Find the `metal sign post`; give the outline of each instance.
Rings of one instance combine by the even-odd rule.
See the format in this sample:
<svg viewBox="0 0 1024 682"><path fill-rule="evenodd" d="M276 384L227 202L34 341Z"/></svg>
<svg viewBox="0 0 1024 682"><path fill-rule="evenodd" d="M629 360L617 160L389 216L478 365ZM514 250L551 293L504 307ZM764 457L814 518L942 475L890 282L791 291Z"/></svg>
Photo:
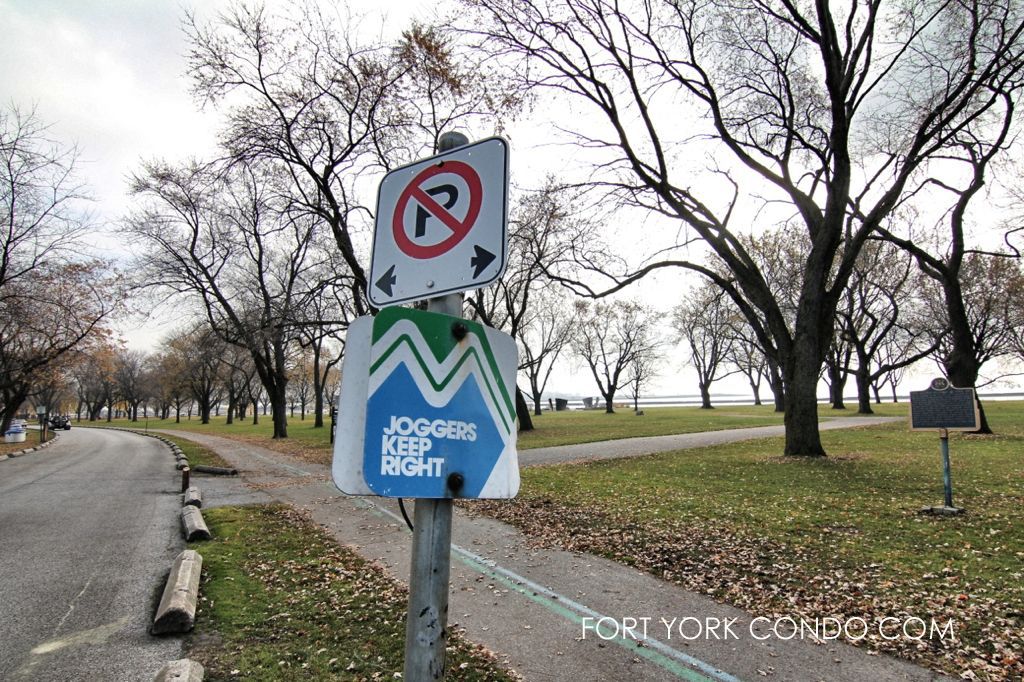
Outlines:
<svg viewBox="0 0 1024 682"><path fill-rule="evenodd" d="M403 680L415 682L444 679L445 674L445 660L448 635L447 627L453 499L417 499L415 503L407 620ZM428 300L428 311L462 318L463 294L459 292ZM468 144L468 138L460 133L451 132L441 135L438 152L445 152Z"/></svg>
<svg viewBox="0 0 1024 682"><path fill-rule="evenodd" d="M949 451L949 437L947 429L940 429L940 448L942 457L943 469L944 491L944 496L945 508L954 509L952 498L952 492L951 473Z"/></svg>
<svg viewBox="0 0 1024 682"><path fill-rule="evenodd" d="M445 658L448 635L447 627L453 499L420 499L415 501L409 594L405 647L405 661L403 679L416 682L443 679L445 674ZM464 294L458 293L428 300L428 311L461 317ZM466 137L456 134L461 140L464 145ZM447 138L442 137L442 145Z"/></svg>

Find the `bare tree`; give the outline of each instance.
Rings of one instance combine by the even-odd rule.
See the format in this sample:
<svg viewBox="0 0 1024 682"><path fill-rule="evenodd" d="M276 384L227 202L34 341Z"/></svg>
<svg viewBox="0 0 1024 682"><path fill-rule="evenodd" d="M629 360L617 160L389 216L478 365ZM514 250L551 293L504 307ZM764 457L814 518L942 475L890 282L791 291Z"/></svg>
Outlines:
<svg viewBox="0 0 1024 682"><path fill-rule="evenodd" d="M87 199L84 187L75 178L76 149L61 144L47 137L47 129L33 110L26 112L13 106L8 110L0 111L0 253L0 293L9 284L29 275L41 266L74 260L80 249L80 239L91 227L81 203Z"/></svg>
<svg viewBox="0 0 1024 682"><path fill-rule="evenodd" d="M411 27L396 45L360 42L358 25L346 25L316 9L312 4L289 6L287 12L275 15L269 8L237 5L211 22L203 23L193 14L187 15L186 28L190 45L188 59L194 92L206 102L227 106L228 121L223 138L227 153L234 159L267 161L284 166L295 207L328 226L351 275L349 296L357 316L372 310L366 297L367 281L356 233L373 214L358 186L367 172L390 168L430 153L442 132L486 113L492 94L481 80L482 71L455 62L447 39L436 30L420 26Z"/></svg>
<svg viewBox="0 0 1024 682"><path fill-rule="evenodd" d="M120 397L126 404L126 410L131 421L138 421L138 407L149 396L148 387L144 380L144 370L147 357L142 351L123 348L116 354L114 374Z"/></svg>
<svg viewBox="0 0 1024 682"><path fill-rule="evenodd" d="M898 378L892 373L907 367L932 353L938 342L922 343L923 332L913 323L912 259L888 244L871 242L861 252L845 296L846 303L839 308L838 330L858 361L855 371L859 414L872 414L870 387L883 376ZM892 345L889 340L899 338L899 346Z"/></svg>
<svg viewBox="0 0 1024 682"><path fill-rule="evenodd" d="M303 286L307 292L304 303L296 307L298 318L295 323L298 343L311 353L311 364L314 428L323 428L324 396L324 384L332 370L341 362L343 356L345 333L355 314L350 295L352 282L343 259L321 246L325 256L316 269L306 273L303 278Z"/></svg>
<svg viewBox="0 0 1024 682"><path fill-rule="evenodd" d="M976 346L980 331L969 310L972 305L967 289L973 286L970 280L983 268L980 258L1018 259L1022 254L1010 239L1021 227L1006 227L1002 248L987 248L983 237L990 227L972 231L971 207L981 198L993 165L1000 161L1015 144L1020 131L1014 116L1023 83L1020 44L1022 28L1021 7L1016 3L973 4L962 1L949 4L963 28L943 36L949 43L950 61L930 69L930 74L959 84L981 73L979 97L964 106L965 124L949 128L942 156L943 166L950 169L945 178L926 178L916 189L928 204L950 206L934 228L935 237L912 230L913 224L893 226L882 225L881 234L914 256L921 270L941 287L948 331L942 349L941 367L954 386L977 387L982 365L992 357L990 349ZM983 408L979 400L980 433L992 433ZM990 220L990 211L985 206L982 221ZM926 93L918 93L919 102Z"/></svg>
<svg viewBox="0 0 1024 682"><path fill-rule="evenodd" d="M903 335L902 329L897 328L884 338L878 348L877 355L881 365L893 367L887 371L878 373L877 377L872 380L872 389L876 404L881 404L881 389L888 386L893 404L899 402L897 390L906 373L908 366L899 366L898 362L905 357L905 351L908 346L906 342L911 340Z"/></svg>
<svg viewBox="0 0 1024 682"><path fill-rule="evenodd" d="M640 415L639 402L640 396L658 374L659 367L663 359L660 350L661 342L656 340L648 353L634 355L628 367L627 385L633 401L634 412Z"/></svg>
<svg viewBox="0 0 1024 682"><path fill-rule="evenodd" d="M206 324L198 323L175 334L166 342L181 360L179 367L182 373L181 379L188 388L189 395L196 405L202 424L208 424L214 407L224 399L226 390L225 377L230 368L226 360L228 348L224 340Z"/></svg>
<svg viewBox="0 0 1024 682"><path fill-rule="evenodd" d="M845 409L844 394L846 384L849 377L852 372L851 365L854 349L848 338L838 329L834 329L832 340L825 355L823 373L829 388L829 397L832 409ZM837 311L837 315L841 317L845 314L850 314L840 307Z"/></svg>
<svg viewBox="0 0 1024 682"><path fill-rule="evenodd" d="M324 396L325 403L332 409L337 405L338 393L340 389L341 377L341 372L336 364L326 371L322 384L322 389Z"/></svg>
<svg viewBox="0 0 1024 682"><path fill-rule="evenodd" d="M300 409L300 420L304 421L306 410L314 393L314 369L312 365L312 353L302 348L302 352L296 353L294 357L289 375L289 387L291 414L293 418L297 403Z"/></svg>
<svg viewBox="0 0 1024 682"><path fill-rule="evenodd" d="M90 336L99 335L118 302L118 282L107 273L105 264L82 257L80 239L90 225L81 204L86 196L74 176L76 151L48 138L46 129L33 112L25 112L13 107L0 112L0 432L6 431L13 416L49 368L81 346Z"/></svg>
<svg viewBox="0 0 1024 682"><path fill-rule="evenodd" d="M520 369L526 376L534 406L534 416L542 415L542 396L555 365L564 350L568 348L576 332L578 324L575 307L568 305L564 297L547 291L534 297L530 311L519 333L518 342L520 353Z"/></svg>
<svg viewBox="0 0 1024 682"><path fill-rule="evenodd" d="M316 224L310 217L289 213L290 200L280 194L279 174L272 169L238 163L226 169L194 165L178 168L151 162L133 180L133 192L142 204L129 219L124 229L141 247L135 270L140 287L159 289L197 304L212 329L228 342L248 350L273 408L274 438L287 438L286 402L288 346L296 334L293 325L306 291L301 285L303 273L316 266L321 255L312 245Z"/></svg>
<svg viewBox="0 0 1024 682"><path fill-rule="evenodd" d="M74 376L79 402L85 409L88 421L97 421L100 417L104 406L111 403L116 389L115 370L115 360L117 349L113 343L103 339L76 353L81 357L75 365Z"/></svg>
<svg viewBox="0 0 1024 682"><path fill-rule="evenodd" d="M31 393L36 382L47 369L86 343L90 338L101 336L104 331L103 326L112 315L119 287L115 281L107 277L101 263L41 265L0 287L0 432L5 431L17 410Z"/></svg>
<svg viewBox="0 0 1024 682"><path fill-rule="evenodd" d="M1011 346L1018 362L1024 362L1024 263L1019 263L1018 272L1013 279L1014 285L1007 288L1007 295L1009 303L1009 318L1010 340Z"/></svg>
<svg viewBox="0 0 1024 682"><path fill-rule="evenodd" d="M583 147L595 150L598 160L591 182L608 189L618 200L678 219L728 267L728 278L689 258L660 258L631 273L619 273L608 285L576 284L591 296L611 293L662 267L683 267L700 272L721 285L745 315L766 353L780 364L785 382L786 455L823 455L817 420L816 389L821 365L832 338L835 311L862 246L925 176L947 170L938 162L967 135L993 137L977 123L1005 106L1019 82L1023 20L1017 3L920 2L895 6L862 0L834 3L767 3L757 0L710 3L693 0L660 3L601 0L464 0L471 12L463 25L525 89L546 91L584 104L601 117L597 126L580 116L571 123ZM766 211L780 201L794 211L803 255L797 306L792 324L735 227L744 206L763 199ZM695 171L691 159L713 159L706 172ZM680 126L680 118L692 110L704 119Z"/></svg>
<svg viewBox="0 0 1024 682"><path fill-rule="evenodd" d="M732 339L731 346L726 359L731 364L742 374L746 377L751 388L755 405L761 405L762 401L760 393L762 383L768 375L769 369L765 356L742 316L734 313L728 332ZM777 411L784 411L780 394L775 402Z"/></svg>
<svg viewBox="0 0 1024 682"><path fill-rule="evenodd" d="M573 350L588 366L604 400L606 414L614 413L614 397L617 391L625 387L628 381L628 369L639 358L653 354L657 345L655 329L657 317L654 312L635 302L616 301L612 303L594 303L578 302L580 323L572 343Z"/></svg>
<svg viewBox="0 0 1024 682"><path fill-rule="evenodd" d="M739 370L724 371L728 360L733 351L733 311L724 292L713 283L707 282L687 296L687 301L673 309L671 323L679 340L686 344L691 362L697 374L702 409L712 409L710 387L713 382L734 373Z"/></svg>
<svg viewBox="0 0 1024 682"><path fill-rule="evenodd" d="M982 387L1013 372L997 372L988 376L982 375L982 368L991 362L1012 358L1016 330L1011 292L1021 291L1024 279L1019 262L1015 259L995 257L979 253L967 253L959 266L955 289L962 297L962 313L970 336L966 346L972 353L968 363L975 368L975 379L971 386ZM957 325L951 315L948 283L942 279L939 287L925 288L925 308L931 320L931 328L936 335L934 341L936 359L954 385L958 385L953 374L949 373L951 358L958 358L965 346L954 330ZM992 433L987 421L983 418L981 432Z"/></svg>
<svg viewBox="0 0 1024 682"><path fill-rule="evenodd" d="M554 178L549 176L539 190L521 193L510 218L508 264L500 280L490 287L477 290L467 300L468 306L483 323L509 333L531 357L521 363L520 369L534 368L541 372L544 360L537 361L538 355L554 361L550 351L540 346L525 350L524 331L543 312L535 314L536 299L551 282L545 273L552 263L564 260L576 241L589 230L579 217L580 211L573 193L558 185ZM515 396L520 431L533 429L529 409L518 385ZM530 334L531 341L546 341L556 345L560 351L569 330L561 329L562 334L555 334L556 329L549 324L539 338L535 332ZM531 378L535 411L539 415L539 396Z"/></svg>

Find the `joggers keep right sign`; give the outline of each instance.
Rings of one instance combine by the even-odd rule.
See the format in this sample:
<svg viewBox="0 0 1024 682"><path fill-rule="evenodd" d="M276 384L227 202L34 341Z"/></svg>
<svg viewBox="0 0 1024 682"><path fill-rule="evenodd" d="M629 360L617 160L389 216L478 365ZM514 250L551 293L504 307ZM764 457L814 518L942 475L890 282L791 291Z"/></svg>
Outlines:
<svg viewBox="0 0 1024 682"><path fill-rule="evenodd" d="M351 364L348 359L360 357L358 352L347 355L339 411L344 414L349 404L365 400L365 418L360 447L353 447L352 434L339 432L335 453L335 482L343 492L407 498L514 498L519 486L514 398L517 351L511 336L467 320L437 313L401 308L386 308L373 318L369 351L360 364ZM365 395L347 396L348 387L365 385ZM352 373L369 372L367 382L353 381ZM349 350L360 343L349 336Z"/></svg>

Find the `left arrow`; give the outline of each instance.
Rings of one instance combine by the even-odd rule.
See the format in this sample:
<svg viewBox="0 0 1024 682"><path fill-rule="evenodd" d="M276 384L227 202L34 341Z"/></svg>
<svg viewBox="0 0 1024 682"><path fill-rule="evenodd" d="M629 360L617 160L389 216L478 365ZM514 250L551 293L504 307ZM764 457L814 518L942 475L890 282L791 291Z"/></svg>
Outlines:
<svg viewBox="0 0 1024 682"><path fill-rule="evenodd" d="M397 280L397 278L394 274L395 265L393 265L376 281L375 286L378 288L388 296L392 296L393 292L393 287Z"/></svg>

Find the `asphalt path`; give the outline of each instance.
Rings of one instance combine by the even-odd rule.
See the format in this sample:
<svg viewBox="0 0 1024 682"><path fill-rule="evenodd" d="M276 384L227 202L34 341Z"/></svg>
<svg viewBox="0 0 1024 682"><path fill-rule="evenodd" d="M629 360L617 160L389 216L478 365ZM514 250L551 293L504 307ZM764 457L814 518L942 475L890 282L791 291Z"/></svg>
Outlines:
<svg viewBox="0 0 1024 682"><path fill-rule="evenodd" d="M179 527L180 498L175 484L178 480L168 448L157 440L116 431L73 428L47 449L0 463L0 680L93 681L151 680L163 663L181 656L181 639L151 637L148 632L155 597L174 556L184 547Z"/></svg>
<svg viewBox="0 0 1024 682"><path fill-rule="evenodd" d="M520 464L525 466L622 458L710 446L727 443L782 436L785 428L782 424L769 426L731 429L703 432L646 437L641 437L522 450L518 454ZM900 417L842 417L820 422L819 427L822 431L875 425L906 420Z"/></svg>

